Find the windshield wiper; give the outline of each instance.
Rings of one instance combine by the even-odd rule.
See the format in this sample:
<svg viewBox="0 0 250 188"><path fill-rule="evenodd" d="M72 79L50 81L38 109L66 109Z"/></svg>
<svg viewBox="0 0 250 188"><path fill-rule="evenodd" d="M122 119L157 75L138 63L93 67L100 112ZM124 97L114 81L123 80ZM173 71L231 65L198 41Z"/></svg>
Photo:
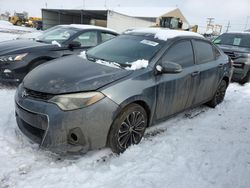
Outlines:
<svg viewBox="0 0 250 188"><path fill-rule="evenodd" d="M102 64L109 66L113 66L123 69L125 68L123 67L118 63L109 61L105 59L96 57L91 55L89 55L86 51L85 55L86 53L86 58L90 61L97 63L98 63L98 61Z"/></svg>
<svg viewBox="0 0 250 188"><path fill-rule="evenodd" d="M34 40L37 42L45 43L47 42L39 39Z"/></svg>

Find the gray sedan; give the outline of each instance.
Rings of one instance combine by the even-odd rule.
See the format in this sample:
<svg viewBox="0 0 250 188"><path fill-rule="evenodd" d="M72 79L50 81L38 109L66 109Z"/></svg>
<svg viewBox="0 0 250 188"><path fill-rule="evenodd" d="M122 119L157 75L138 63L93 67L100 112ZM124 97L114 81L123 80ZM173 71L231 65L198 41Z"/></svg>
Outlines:
<svg viewBox="0 0 250 188"><path fill-rule="evenodd" d="M15 98L16 104L16 117L18 126L23 133L43 148L47 148L57 153L74 152L83 152L108 146L113 152L120 153L130 146L140 142L144 134L146 128L164 120L182 111L205 103L212 107L222 102L232 74L232 62L222 51L198 34L187 32L153 28L149 29L133 30L91 49L79 56L74 55L58 59L40 66L29 73L17 90Z"/></svg>

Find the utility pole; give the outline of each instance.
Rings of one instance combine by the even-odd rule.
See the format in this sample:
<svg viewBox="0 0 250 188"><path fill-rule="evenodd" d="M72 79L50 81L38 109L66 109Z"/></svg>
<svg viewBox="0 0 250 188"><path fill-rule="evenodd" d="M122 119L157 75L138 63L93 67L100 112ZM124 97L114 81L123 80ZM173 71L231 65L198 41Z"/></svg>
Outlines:
<svg viewBox="0 0 250 188"><path fill-rule="evenodd" d="M246 30L248 26L249 16L247 16L245 28L244 30Z"/></svg>
<svg viewBox="0 0 250 188"><path fill-rule="evenodd" d="M213 22L215 18L207 18L208 21L207 22L208 25L212 25Z"/></svg>
<svg viewBox="0 0 250 188"><path fill-rule="evenodd" d="M207 18L207 25L206 32L210 30L214 31L214 27L213 23L215 18Z"/></svg>
<svg viewBox="0 0 250 188"><path fill-rule="evenodd" d="M227 28L226 30L226 34L228 32L230 27L232 27L230 25L230 21L228 21L228 24L226 28Z"/></svg>

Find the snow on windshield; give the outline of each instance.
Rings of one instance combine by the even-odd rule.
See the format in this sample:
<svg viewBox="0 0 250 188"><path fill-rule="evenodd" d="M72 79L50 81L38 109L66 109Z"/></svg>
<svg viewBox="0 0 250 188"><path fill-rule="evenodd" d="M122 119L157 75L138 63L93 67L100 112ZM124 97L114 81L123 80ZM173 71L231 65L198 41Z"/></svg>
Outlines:
<svg viewBox="0 0 250 188"><path fill-rule="evenodd" d="M61 47L61 44L54 40L55 41L50 42L54 45L58 45L56 46Z"/></svg>
<svg viewBox="0 0 250 188"><path fill-rule="evenodd" d="M134 62L128 64L132 65L130 66L132 67L127 67L124 69L129 70L136 70L144 68L148 68L147 67L149 63L148 64L148 60L140 59L142 60L138 60Z"/></svg>
<svg viewBox="0 0 250 188"><path fill-rule="evenodd" d="M131 63L127 63L128 66L124 69L129 70L136 70L140 69L145 68L147 67L149 63L148 60L141 59ZM121 68L120 64L114 62L110 62L102 60L96 60L95 62L99 64L100 64L111 67L116 68ZM84 59L87 59L86 52L87 51L82 51L79 56L80 57Z"/></svg>
<svg viewBox="0 0 250 188"><path fill-rule="evenodd" d="M84 59L87 59L86 55L86 51L82 51L79 56L80 57Z"/></svg>

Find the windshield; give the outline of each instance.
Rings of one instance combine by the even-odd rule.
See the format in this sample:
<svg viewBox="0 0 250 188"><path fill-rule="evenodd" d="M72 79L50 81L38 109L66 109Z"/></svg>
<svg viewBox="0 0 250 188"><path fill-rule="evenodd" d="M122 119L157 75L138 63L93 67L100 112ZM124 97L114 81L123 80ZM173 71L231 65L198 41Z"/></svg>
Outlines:
<svg viewBox="0 0 250 188"><path fill-rule="evenodd" d="M227 45L231 45L236 46L250 48L250 35L248 34L244 34L230 33L226 33L224 34L223 34L217 38L213 41L216 44Z"/></svg>
<svg viewBox="0 0 250 188"><path fill-rule="evenodd" d="M77 30L76 30L72 28L60 27L56 27L53 29L49 29L51 30L47 31L43 34L37 38L37 41L45 42L48 43L52 43L50 42L55 41L61 44L67 40L72 36L77 33Z"/></svg>
<svg viewBox="0 0 250 188"><path fill-rule="evenodd" d="M106 42L87 51L87 57L90 58L105 60L105 61L118 63L122 66L124 67L138 60L146 60L150 61L153 56L160 50L162 46L164 41L160 41L156 39L152 38L147 38L143 36L122 35L118 37L117 37Z"/></svg>

